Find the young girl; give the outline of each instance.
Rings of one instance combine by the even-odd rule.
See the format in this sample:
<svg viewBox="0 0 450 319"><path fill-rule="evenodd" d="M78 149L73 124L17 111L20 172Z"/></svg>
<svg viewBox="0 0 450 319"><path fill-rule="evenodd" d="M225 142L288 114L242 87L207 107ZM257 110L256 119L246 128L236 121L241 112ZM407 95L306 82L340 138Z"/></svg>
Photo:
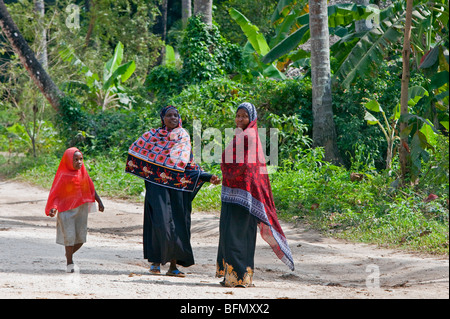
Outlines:
<svg viewBox="0 0 450 319"><path fill-rule="evenodd" d="M92 181L87 172L83 162L83 155L78 149L73 147L66 150L61 160L52 185L45 210L47 216L54 217L57 213L57 234L56 243L60 244L65 246L66 257L67 261L67 272L72 274L75 270L75 266L72 258L74 253L86 242L87 228L87 217L89 212L95 211L95 207L94 202L97 201L99 211L104 212L104 207L102 201L96 192Z"/></svg>

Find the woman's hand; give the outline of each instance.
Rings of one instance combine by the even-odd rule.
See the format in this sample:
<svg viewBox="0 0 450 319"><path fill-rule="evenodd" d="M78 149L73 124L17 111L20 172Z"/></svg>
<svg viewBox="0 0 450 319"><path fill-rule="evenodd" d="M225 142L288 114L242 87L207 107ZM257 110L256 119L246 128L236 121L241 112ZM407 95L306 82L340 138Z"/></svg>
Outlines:
<svg viewBox="0 0 450 319"><path fill-rule="evenodd" d="M210 184L211 183L215 185L217 185L221 183L221 179L218 176L214 175L213 175L210 180Z"/></svg>
<svg viewBox="0 0 450 319"><path fill-rule="evenodd" d="M58 210L54 208L50 210L49 215L50 217L54 217L58 212Z"/></svg>

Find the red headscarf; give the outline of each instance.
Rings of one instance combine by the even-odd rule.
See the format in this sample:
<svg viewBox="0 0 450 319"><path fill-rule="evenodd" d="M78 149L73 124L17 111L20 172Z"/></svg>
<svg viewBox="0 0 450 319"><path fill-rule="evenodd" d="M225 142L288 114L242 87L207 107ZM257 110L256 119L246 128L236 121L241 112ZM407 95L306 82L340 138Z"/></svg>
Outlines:
<svg viewBox="0 0 450 319"><path fill-rule="evenodd" d="M52 187L50 191L45 211L46 215L49 215L50 210L54 208L61 212L76 208L85 203L90 202L95 202L95 189L92 181L87 172L83 162L81 169L76 170L73 165L73 160L75 152L80 152L77 148L73 147L66 150L62 158L55 176Z"/></svg>
<svg viewBox="0 0 450 319"><path fill-rule="evenodd" d="M170 109L174 109L178 111L174 106L166 106L160 113L162 126L157 129L152 129L146 132L131 145L129 149L126 168L126 172L141 178L149 182L165 187L188 192L197 192L203 183L199 178L202 169L194 160L189 133L182 126L181 118L179 118L178 126L172 130L168 130L164 123L164 116Z"/></svg>
<svg viewBox="0 0 450 319"><path fill-rule="evenodd" d="M291 252L282 229L279 223L267 171L264 154L261 142L259 138L257 125L256 110L252 104L248 103L244 103L239 108L243 107L247 109L248 114L251 121L246 129L237 133L222 155L222 162L221 167L223 175L222 192L221 199L225 202L237 204L247 208L250 214L254 215L260 221L259 225L261 236L271 247L276 255L280 259L292 270L294 270L294 264Z"/></svg>

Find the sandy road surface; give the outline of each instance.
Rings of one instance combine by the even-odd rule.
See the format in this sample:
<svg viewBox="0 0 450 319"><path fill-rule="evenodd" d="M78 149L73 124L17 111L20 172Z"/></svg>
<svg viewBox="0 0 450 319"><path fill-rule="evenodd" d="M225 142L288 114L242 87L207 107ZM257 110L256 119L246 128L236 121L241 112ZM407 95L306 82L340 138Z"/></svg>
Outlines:
<svg viewBox="0 0 450 319"><path fill-rule="evenodd" d="M192 217L192 244L196 262L194 266L180 269L188 274L186 278L149 275L148 264L142 257L142 205L103 198L106 212L90 214L88 241L73 258L80 267L80 273L65 274L64 247L55 244L55 220L45 216L43 212L48 191L22 183L0 180L0 298L215 298L219 299L244 298L449 298L449 258L424 256L362 244L356 244L322 237L318 233L306 230L301 226L283 224L296 264L296 270L292 272L276 258L268 245L258 236L255 263L254 287L245 289L222 288L215 277L215 260L217 251L219 218L214 214L194 213ZM166 272L167 264L162 270Z"/></svg>

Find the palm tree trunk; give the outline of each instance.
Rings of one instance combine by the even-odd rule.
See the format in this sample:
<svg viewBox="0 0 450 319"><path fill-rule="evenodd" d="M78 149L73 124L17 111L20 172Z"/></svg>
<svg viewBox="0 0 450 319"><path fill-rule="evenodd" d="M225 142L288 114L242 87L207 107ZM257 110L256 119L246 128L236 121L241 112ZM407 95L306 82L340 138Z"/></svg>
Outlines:
<svg viewBox="0 0 450 319"><path fill-rule="evenodd" d="M89 25L88 30L85 37L85 43L83 48L83 52L85 52L89 45L91 38L95 25L97 17L97 11L96 13L97 7L96 9L97 3L93 0L87 0L86 3L86 11L88 12L89 20Z"/></svg>
<svg viewBox="0 0 450 319"><path fill-rule="evenodd" d="M37 25L38 33L37 37L38 41L38 47L37 51L38 57L38 61L40 62L44 69L48 69L47 41L45 23L44 19L45 17L45 11L44 0L34 0L34 9L36 13L38 23Z"/></svg>
<svg viewBox="0 0 450 319"><path fill-rule="evenodd" d="M160 36L162 41L165 41L167 36L167 20L168 4L168 0L162 0L158 8L161 14L157 17L157 19L156 23L154 27L154 32Z"/></svg>
<svg viewBox="0 0 450 319"><path fill-rule="evenodd" d="M192 0L182 0L182 15L183 29L187 27L188 19L191 17L192 13Z"/></svg>
<svg viewBox="0 0 450 319"><path fill-rule="evenodd" d="M212 24L212 8L213 0L194 0L194 15L201 14L203 18L203 22L211 26Z"/></svg>
<svg viewBox="0 0 450 319"><path fill-rule="evenodd" d="M309 0L310 13L311 53L312 102L313 116L313 142L314 146L324 147L325 153L325 160L334 163L341 163L336 141L336 131L333 116L331 86L331 76L330 61L327 4L327 0Z"/></svg>
<svg viewBox="0 0 450 319"><path fill-rule="evenodd" d="M18 28L12 19L3 0L0 0L0 26L3 33L10 43L14 51L19 57L22 63L28 72L31 78L55 110L59 111L60 100L64 95L59 89L39 62L30 47L21 34Z"/></svg>
<svg viewBox="0 0 450 319"><path fill-rule="evenodd" d="M403 49L402 53L403 59L403 70L401 84L401 115L408 114L408 90L410 78L410 67L409 63L410 55L410 42L411 32L412 16L413 0L407 0L406 17L405 23L404 38ZM410 169L410 160L408 155L408 151L406 147L408 142L408 137L403 137L399 147L399 158L403 180L407 176ZM402 121L400 124L400 133L408 126L407 122Z"/></svg>
<svg viewBox="0 0 450 319"><path fill-rule="evenodd" d="M154 28L154 32L158 35L159 35L162 41L165 42L167 37L167 22L168 4L168 0L162 0L158 8L161 14L157 18L156 24L155 24ZM159 55L156 62L156 65L162 65L164 61L165 55L165 45L163 45L157 50L159 51Z"/></svg>

